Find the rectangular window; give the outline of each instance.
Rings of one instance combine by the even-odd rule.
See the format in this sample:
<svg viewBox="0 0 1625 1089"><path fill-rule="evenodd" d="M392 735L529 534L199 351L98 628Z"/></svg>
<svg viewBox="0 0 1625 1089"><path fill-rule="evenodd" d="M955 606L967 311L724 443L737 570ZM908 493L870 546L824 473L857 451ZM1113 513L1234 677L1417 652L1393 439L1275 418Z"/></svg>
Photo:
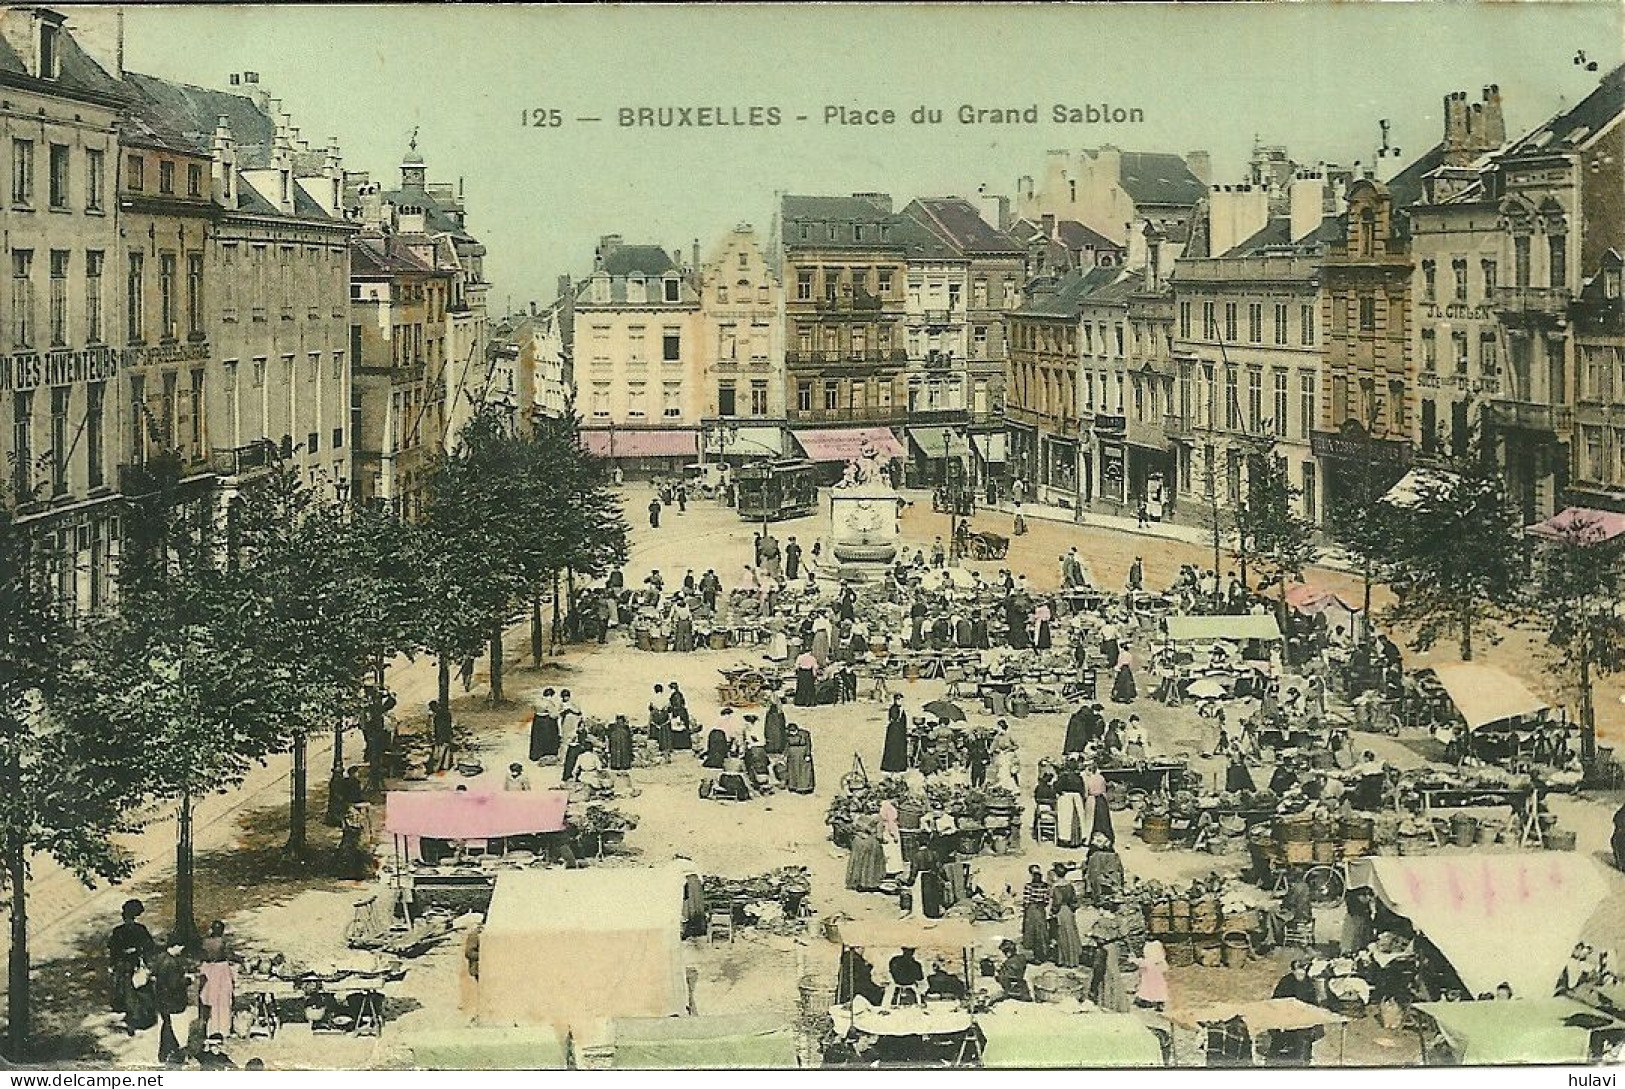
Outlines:
<svg viewBox="0 0 1625 1089"><path fill-rule="evenodd" d="M202 196L202 167L197 164L189 164L187 168L188 190L188 196L195 198Z"/></svg>
<svg viewBox="0 0 1625 1089"><path fill-rule="evenodd" d="M1527 288L1530 284L1530 238L1526 235L1514 236L1515 287L1520 288Z"/></svg>
<svg viewBox="0 0 1625 1089"><path fill-rule="evenodd" d="M665 418L676 418L682 416L681 403L681 386L676 383L665 383L662 392L662 411Z"/></svg>
<svg viewBox="0 0 1625 1089"><path fill-rule="evenodd" d="M628 343L629 347L628 360L633 363L641 363L646 361L645 348L645 326L628 326Z"/></svg>
<svg viewBox="0 0 1625 1089"><path fill-rule="evenodd" d="M100 212L103 208L103 194L105 186L105 156L103 150L91 149L86 151L86 212Z"/></svg>
<svg viewBox="0 0 1625 1089"><path fill-rule="evenodd" d="M53 250L50 254L50 275L48 309L49 341L51 346L59 347L67 345L67 294L69 251Z"/></svg>
<svg viewBox="0 0 1625 1089"><path fill-rule="evenodd" d="M1497 262L1492 259L1483 259L1481 263L1483 282L1484 295L1487 300L1492 296L1497 286Z"/></svg>
<svg viewBox="0 0 1625 1089"><path fill-rule="evenodd" d="M832 411L838 408L838 397L839 387L837 381L825 381L824 386L824 409Z"/></svg>
<svg viewBox="0 0 1625 1089"><path fill-rule="evenodd" d="M34 338L33 321L34 299L32 279L32 250L12 250L13 275L12 298L13 320L13 342L15 347L22 348L32 347Z"/></svg>
<svg viewBox="0 0 1625 1089"><path fill-rule="evenodd" d="M729 417L736 415L736 388L731 384L723 384L718 387L718 416Z"/></svg>
<svg viewBox="0 0 1625 1089"><path fill-rule="evenodd" d="M1390 381L1387 392L1387 396L1389 412L1389 435L1404 435L1405 420L1404 415L1404 383L1399 381Z"/></svg>
<svg viewBox="0 0 1625 1089"><path fill-rule="evenodd" d="M1424 372L1435 372L1437 368L1437 351L1435 330L1431 329L1425 329L1420 332L1421 356L1421 367Z"/></svg>
<svg viewBox="0 0 1625 1089"><path fill-rule="evenodd" d="M187 279L188 333L195 337L203 333L203 254L190 252L187 256Z"/></svg>
<svg viewBox="0 0 1625 1089"><path fill-rule="evenodd" d="M1247 407L1248 433L1257 434L1262 430L1262 373L1259 369L1251 368L1248 373L1248 403Z"/></svg>
<svg viewBox="0 0 1625 1089"><path fill-rule="evenodd" d="M104 381L87 385L87 405L85 427L85 434L87 465L87 482L90 489L100 488L104 482L104 419L106 386Z"/></svg>
<svg viewBox="0 0 1625 1089"><path fill-rule="evenodd" d="M768 383L762 380L752 381L750 393L751 397L751 404L750 411L752 416L763 417L768 416Z"/></svg>
<svg viewBox="0 0 1625 1089"><path fill-rule="evenodd" d="M127 321L127 339L132 343L142 343L144 336L144 274L143 255L137 251L128 254L127 295L126 303Z"/></svg>
<svg viewBox="0 0 1625 1089"><path fill-rule="evenodd" d="M1278 436L1285 437L1288 429L1288 414L1289 402L1287 373L1283 370L1276 370L1273 374L1273 402L1272 409L1273 433Z"/></svg>
<svg viewBox="0 0 1625 1089"><path fill-rule="evenodd" d="M1248 308L1248 338L1251 343L1262 343L1263 339L1262 322L1262 305L1258 303L1249 303Z"/></svg>
<svg viewBox="0 0 1625 1089"><path fill-rule="evenodd" d="M1455 301L1464 302L1467 298L1467 284L1468 278L1466 258L1453 258L1452 263L1453 287Z"/></svg>
<svg viewBox="0 0 1625 1089"><path fill-rule="evenodd" d="M69 162L70 149L67 145L52 144L49 147L49 183L48 198L50 207L54 209L67 209L69 200L70 175Z"/></svg>
<svg viewBox="0 0 1625 1089"><path fill-rule="evenodd" d="M1375 330L1376 314L1376 301L1373 295L1362 295L1359 299L1359 330L1364 331L1371 331Z"/></svg>
<svg viewBox="0 0 1625 1089"><path fill-rule="evenodd" d="M663 331L662 344L662 361L668 363L681 361L681 336L679 331L668 328Z"/></svg>
<svg viewBox="0 0 1625 1089"><path fill-rule="evenodd" d="M1422 300L1427 301L1433 301L1436 297L1436 262L1431 259L1421 261L1422 285Z"/></svg>
<svg viewBox="0 0 1625 1089"><path fill-rule="evenodd" d="M204 417L206 409L205 390L205 371L201 368L192 368L190 375L189 399L190 417L190 445L194 458L201 458L206 452ZM308 450L314 454L318 446L313 433Z"/></svg>
<svg viewBox="0 0 1625 1089"><path fill-rule="evenodd" d="M1288 308L1286 303L1276 303L1274 310L1274 344L1279 345L1286 345L1288 341Z"/></svg>
<svg viewBox="0 0 1625 1089"><path fill-rule="evenodd" d="M160 258L160 291L161 337L165 339L173 339L177 332L176 288L177 258L174 253L161 253Z"/></svg>
<svg viewBox="0 0 1625 1089"><path fill-rule="evenodd" d="M1315 344L1315 306L1311 304L1301 304L1300 309L1300 344L1304 346L1311 346Z"/></svg>
<svg viewBox="0 0 1625 1089"><path fill-rule="evenodd" d="M174 163L170 161L161 161L159 168L159 192L166 195L173 194L175 174Z"/></svg>
<svg viewBox="0 0 1625 1089"><path fill-rule="evenodd" d="M33 142L15 138L12 142L13 152L13 172L12 203L26 207L32 205L34 193L34 177Z"/></svg>
<svg viewBox="0 0 1625 1089"><path fill-rule="evenodd" d="M34 458L32 439L32 413L33 391L19 391L13 397L12 488L16 502L25 502L31 499Z"/></svg>
<svg viewBox="0 0 1625 1089"><path fill-rule="evenodd" d="M102 279L105 254L101 251L86 251L86 341L91 344L100 344L104 338L103 318Z"/></svg>
<svg viewBox="0 0 1625 1089"><path fill-rule="evenodd" d="M1495 334L1491 332L1480 333L1480 367L1482 376L1487 379L1496 377L1499 373L1498 344Z"/></svg>
<svg viewBox="0 0 1625 1089"><path fill-rule="evenodd" d="M1437 405L1431 398L1420 401L1420 440L1423 454L1431 456L1438 450Z"/></svg>
<svg viewBox="0 0 1625 1089"><path fill-rule="evenodd" d="M1468 353L1468 337L1466 332L1460 331L1452 333L1452 350L1455 373L1459 375L1466 375L1468 371L1469 360Z"/></svg>
<svg viewBox="0 0 1625 1089"><path fill-rule="evenodd" d="M1226 302L1225 309L1224 338L1226 342L1233 343L1237 340L1238 318L1237 304L1233 302Z"/></svg>
<svg viewBox="0 0 1625 1089"><path fill-rule="evenodd" d="M797 389L797 410L804 413L812 411L812 384L808 382L800 382Z"/></svg>
<svg viewBox="0 0 1625 1089"><path fill-rule="evenodd" d="M664 301L671 303L675 303L680 301L680 292L681 286L680 281L674 278L669 278L664 281Z"/></svg>
<svg viewBox="0 0 1625 1089"><path fill-rule="evenodd" d="M1184 339L1190 339L1191 317L1191 303L1182 301L1179 306L1179 336Z"/></svg>
<svg viewBox="0 0 1625 1089"><path fill-rule="evenodd" d="M1216 339L1218 331L1215 316L1215 304L1211 301L1204 301L1202 305L1203 316L1202 339Z"/></svg>
<svg viewBox="0 0 1625 1089"><path fill-rule="evenodd" d="M1301 484L1303 511L1306 518L1311 522L1317 521L1318 513L1316 467L1312 461L1306 461L1301 464Z"/></svg>
<svg viewBox="0 0 1625 1089"><path fill-rule="evenodd" d="M1300 406L1297 435L1300 440L1307 440L1317 412L1315 382L1315 375L1307 373L1299 373L1299 394Z"/></svg>
<svg viewBox="0 0 1625 1089"><path fill-rule="evenodd" d="M50 429L52 476L52 496L64 496L68 490L68 466L67 461L71 439L68 426L69 408L72 386L58 386L51 389L51 414Z"/></svg>
<svg viewBox="0 0 1625 1089"><path fill-rule="evenodd" d="M144 161L141 156L132 154L127 157L126 168L127 174L126 185L130 190L138 192L144 190Z"/></svg>
<svg viewBox="0 0 1625 1089"><path fill-rule="evenodd" d="M796 300L801 301L811 301L813 288L813 273L809 270L798 270L796 284Z"/></svg>
<svg viewBox="0 0 1625 1089"><path fill-rule="evenodd" d="M1567 278L1566 236L1562 234L1553 234L1548 237L1549 258L1548 265L1548 281L1551 288L1559 288L1566 286Z"/></svg>
<svg viewBox="0 0 1625 1089"><path fill-rule="evenodd" d="M1123 326L1119 324L1114 326L1114 333L1115 355L1120 358L1125 355L1124 334Z"/></svg>
<svg viewBox="0 0 1625 1089"><path fill-rule="evenodd" d="M1240 426L1240 406L1238 388L1238 377L1234 365L1225 367L1225 416L1227 429L1233 431L1238 430Z"/></svg>
<svg viewBox="0 0 1625 1089"><path fill-rule="evenodd" d="M883 298L891 296L893 283L893 269L880 269L877 273L877 293Z"/></svg>

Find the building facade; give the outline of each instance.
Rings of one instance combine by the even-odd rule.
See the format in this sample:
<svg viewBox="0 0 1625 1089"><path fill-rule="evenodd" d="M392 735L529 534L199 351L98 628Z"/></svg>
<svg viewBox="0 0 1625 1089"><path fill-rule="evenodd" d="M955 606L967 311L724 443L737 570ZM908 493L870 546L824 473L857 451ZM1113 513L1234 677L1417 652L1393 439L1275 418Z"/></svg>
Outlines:
<svg viewBox="0 0 1625 1089"><path fill-rule="evenodd" d="M0 497L36 536L41 576L52 579L60 602L76 612L95 612L110 604L119 534L118 467L122 462L124 306L119 264L124 250L118 233L118 118L128 96L118 79L84 52L65 27L62 15L43 9L9 8L0 11L0 89L8 103L0 113L0 154L5 160L4 214L7 288L0 299L0 460L7 476Z"/></svg>
<svg viewBox="0 0 1625 1089"><path fill-rule="evenodd" d="M705 372L702 445L706 456L747 459L776 456L784 452L785 398L783 292L777 269L766 254L757 233L750 224L741 224L721 239L700 269L701 311L701 355Z"/></svg>
<svg viewBox="0 0 1625 1089"><path fill-rule="evenodd" d="M1076 220L1126 249L1126 263L1139 268L1144 256L1139 250L1139 225L1149 221L1166 238L1183 238L1189 229L1195 208L1205 196L1211 163L1206 151L1194 151L1183 157L1168 153L1130 152L1108 145L1095 149L1049 151L1038 181L1025 176L1017 182L1016 216L1037 222L1047 215L1059 220Z"/></svg>
<svg viewBox="0 0 1625 1089"><path fill-rule="evenodd" d="M862 194L849 197L784 196L780 211L780 245L784 268L787 413L794 428L904 423L907 415L908 361L905 337L908 274L905 250L894 232L892 201L887 194Z"/></svg>
<svg viewBox="0 0 1625 1089"><path fill-rule="evenodd" d="M1621 292L1625 263L1620 251L1610 248L1602 253L1595 268L1587 274L1570 312L1576 357L1575 458L1567 501L1587 507L1625 513L1625 303Z"/></svg>

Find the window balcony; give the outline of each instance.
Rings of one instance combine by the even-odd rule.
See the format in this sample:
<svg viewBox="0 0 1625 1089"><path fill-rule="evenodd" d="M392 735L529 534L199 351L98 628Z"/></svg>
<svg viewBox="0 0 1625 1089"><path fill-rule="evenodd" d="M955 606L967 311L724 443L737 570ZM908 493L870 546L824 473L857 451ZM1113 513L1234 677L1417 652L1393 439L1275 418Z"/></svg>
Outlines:
<svg viewBox="0 0 1625 1089"><path fill-rule="evenodd" d="M1570 302L1570 293L1566 287L1497 287L1492 292L1491 301L1494 309L1506 316L1557 319L1565 318Z"/></svg>
<svg viewBox="0 0 1625 1089"><path fill-rule="evenodd" d="M1573 411L1570 406L1497 398L1490 402L1490 418L1493 425L1500 428L1566 435L1572 431Z"/></svg>

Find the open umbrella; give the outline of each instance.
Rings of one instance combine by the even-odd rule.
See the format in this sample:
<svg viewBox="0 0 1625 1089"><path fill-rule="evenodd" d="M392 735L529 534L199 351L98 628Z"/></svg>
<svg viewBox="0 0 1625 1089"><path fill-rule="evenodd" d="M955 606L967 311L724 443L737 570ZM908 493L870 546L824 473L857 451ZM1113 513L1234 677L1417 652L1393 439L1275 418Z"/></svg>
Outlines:
<svg viewBox="0 0 1625 1089"><path fill-rule="evenodd" d="M922 710L940 719L951 721L965 721L967 716L963 710L954 703L944 700L937 700L925 704Z"/></svg>

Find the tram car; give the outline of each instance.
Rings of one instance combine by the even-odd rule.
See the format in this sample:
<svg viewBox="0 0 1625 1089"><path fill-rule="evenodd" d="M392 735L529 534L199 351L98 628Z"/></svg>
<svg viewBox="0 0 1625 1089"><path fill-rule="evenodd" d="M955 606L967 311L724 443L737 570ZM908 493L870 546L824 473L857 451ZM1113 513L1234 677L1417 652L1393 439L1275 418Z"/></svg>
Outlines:
<svg viewBox="0 0 1625 1089"><path fill-rule="evenodd" d="M816 464L803 459L774 459L749 462L739 467L733 474L737 490L737 510L742 519L748 521L771 521L808 516L817 513L819 502Z"/></svg>

